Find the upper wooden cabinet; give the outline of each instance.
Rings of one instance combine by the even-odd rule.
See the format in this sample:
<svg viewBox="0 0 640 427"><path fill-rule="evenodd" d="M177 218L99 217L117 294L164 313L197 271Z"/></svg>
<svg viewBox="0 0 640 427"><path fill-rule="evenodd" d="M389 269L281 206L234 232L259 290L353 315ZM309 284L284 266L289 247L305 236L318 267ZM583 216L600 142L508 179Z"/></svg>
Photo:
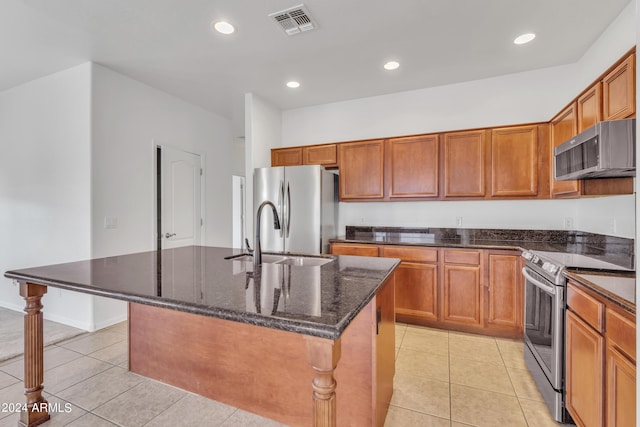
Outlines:
<svg viewBox="0 0 640 427"><path fill-rule="evenodd" d="M538 172L539 168L538 155L538 126L521 126L493 129L491 140L491 195L501 197L525 197L538 195Z"/></svg>
<svg viewBox="0 0 640 427"><path fill-rule="evenodd" d="M293 148L271 149L271 166L275 167L278 166L295 166L302 165L302 147L291 147Z"/></svg>
<svg viewBox="0 0 640 427"><path fill-rule="evenodd" d="M336 144L324 144L318 145L299 147L292 147L273 149L271 151L271 167L282 166L315 165L323 165L329 167L333 167L337 165L337 151Z"/></svg>
<svg viewBox="0 0 640 427"><path fill-rule="evenodd" d="M443 160L443 190L445 198L470 197L477 197L482 198L486 195L485 185L487 150L488 144L485 130L463 132L444 133L442 154Z"/></svg>
<svg viewBox="0 0 640 427"><path fill-rule="evenodd" d="M603 119L608 120L621 119L633 116L635 113L635 54L631 54L620 64L605 76L602 81L603 89Z"/></svg>
<svg viewBox="0 0 640 427"><path fill-rule="evenodd" d="M362 199L382 199L384 196L384 140L369 140L371 141L352 142L339 144L338 149L338 160L340 169L339 184L340 200L349 199L357 200Z"/></svg>
<svg viewBox="0 0 640 427"><path fill-rule="evenodd" d="M580 102L576 106L576 102L571 104L551 120L551 126L550 163L550 169L551 195L553 198L564 197L573 197L581 195L581 182L577 180L567 181L556 181L554 178L554 149L558 146L576 135L578 131L578 115L576 110L581 111ZM593 100L593 97L588 98Z"/></svg>
<svg viewBox="0 0 640 427"><path fill-rule="evenodd" d="M414 137L396 138L388 140L388 148L387 152L389 173L389 198L426 198L438 196L438 186L439 172L438 168L439 158L438 135L426 135Z"/></svg>
<svg viewBox="0 0 640 427"><path fill-rule="evenodd" d="M602 82L597 82L584 92L577 100L577 133L581 132L596 124L598 122L602 121Z"/></svg>

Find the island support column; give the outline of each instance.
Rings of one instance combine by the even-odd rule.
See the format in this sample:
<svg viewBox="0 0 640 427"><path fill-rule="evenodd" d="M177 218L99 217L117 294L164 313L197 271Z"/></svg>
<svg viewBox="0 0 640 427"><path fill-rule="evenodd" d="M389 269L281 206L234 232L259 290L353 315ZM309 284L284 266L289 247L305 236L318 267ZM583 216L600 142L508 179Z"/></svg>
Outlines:
<svg viewBox="0 0 640 427"><path fill-rule="evenodd" d="M21 412L20 425L28 427L38 426L50 419L47 402L42 395L44 370L43 363L43 319L41 298L48 291L46 286L29 283L20 282L20 294L26 302L24 321L24 381L27 410Z"/></svg>
<svg viewBox="0 0 640 427"><path fill-rule="evenodd" d="M337 426L336 419L336 382L333 375L341 355L341 343L340 339L334 340L325 339L309 336L305 336L307 348L307 357L309 362L314 369L315 373L312 383L313 393L313 427L333 427Z"/></svg>

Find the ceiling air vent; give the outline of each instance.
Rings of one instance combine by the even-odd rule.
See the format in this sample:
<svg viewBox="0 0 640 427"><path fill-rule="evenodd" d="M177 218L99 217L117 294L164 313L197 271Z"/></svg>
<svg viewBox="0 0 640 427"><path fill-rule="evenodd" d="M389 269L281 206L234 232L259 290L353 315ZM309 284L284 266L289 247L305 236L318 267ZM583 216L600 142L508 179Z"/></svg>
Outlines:
<svg viewBox="0 0 640 427"><path fill-rule="evenodd" d="M268 16L274 19L277 24L284 30L286 34L290 36L314 29L317 27L305 6L302 4L281 11L269 14Z"/></svg>

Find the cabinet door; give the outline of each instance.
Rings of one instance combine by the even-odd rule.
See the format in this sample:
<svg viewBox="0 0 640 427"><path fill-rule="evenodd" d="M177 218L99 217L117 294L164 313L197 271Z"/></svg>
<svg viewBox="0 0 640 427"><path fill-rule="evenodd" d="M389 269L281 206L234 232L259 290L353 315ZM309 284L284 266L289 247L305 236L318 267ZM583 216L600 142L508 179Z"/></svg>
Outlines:
<svg viewBox="0 0 640 427"><path fill-rule="evenodd" d="M375 394L376 398L375 403L375 426L379 427L383 427L384 423L391 400L393 392L393 380L395 372L395 334L394 283L394 274L387 279L375 295L376 307L376 343L375 352L376 356L375 371Z"/></svg>
<svg viewBox="0 0 640 427"><path fill-rule="evenodd" d="M585 91L577 100L577 117L578 121L577 132L581 132L596 124L598 122L602 121L602 86L601 82L598 82Z"/></svg>
<svg viewBox="0 0 640 427"><path fill-rule="evenodd" d="M438 180L439 174L438 165L439 161L438 152L438 135L426 135L417 137L395 138L389 140L387 154L389 158L389 198L415 198L438 197Z"/></svg>
<svg viewBox="0 0 640 427"><path fill-rule="evenodd" d="M395 272L396 282L396 314L412 316L426 319L437 320L438 316L438 268L436 264L425 264L406 262L402 262Z"/></svg>
<svg viewBox="0 0 640 427"><path fill-rule="evenodd" d="M317 164L321 165L332 166L337 164L337 149L336 144L324 144L313 146L303 147L303 164L308 165L313 165Z"/></svg>
<svg viewBox="0 0 640 427"><path fill-rule="evenodd" d="M604 420L604 405L603 401L604 391L604 354L604 338L570 310L568 310L566 324L566 387L567 408L577 424L582 426L597 427L603 426Z"/></svg>
<svg viewBox="0 0 640 427"><path fill-rule="evenodd" d="M538 195L538 131L537 126L519 126L515 127L492 129L491 151L492 196L503 197L534 196Z"/></svg>
<svg viewBox="0 0 640 427"><path fill-rule="evenodd" d="M577 180L567 181L556 181L554 177L555 162L554 161L554 149L561 144L573 137L577 134L577 121L576 104L573 103L551 120L551 130L550 171L551 195L553 198L562 197L578 197L581 193L581 181Z"/></svg>
<svg viewBox="0 0 640 427"><path fill-rule="evenodd" d="M608 427L636 427L636 365L615 348L608 345L606 366L607 372L606 378L607 384L607 404L606 409Z"/></svg>
<svg viewBox="0 0 640 427"><path fill-rule="evenodd" d="M512 328L522 330L522 309L523 305L522 276L520 265L521 258L519 254L509 254L489 253L488 311L487 320L487 324Z"/></svg>
<svg viewBox="0 0 640 427"><path fill-rule="evenodd" d="M457 132L445 134L443 140L443 181L445 197L485 197L485 182L486 170L485 166L486 154L486 131L473 131L471 132Z"/></svg>
<svg viewBox="0 0 640 427"><path fill-rule="evenodd" d="M331 245L331 253L337 255L348 255L363 256L378 257L378 246L374 245L360 244L362 245L354 244L345 244L335 243Z"/></svg>
<svg viewBox="0 0 640 427"><path fill-rule="evenodd" d="M271 150L271 167L282 166L293 166L302 165L302 147L292 147L294 148L274 149Z"/></svg>
<svg viewBox="0 0 640 427"><path fill-rule="evenodd" d="M346 143L339 144L338 150L339 170L339 185L340 199L380 199L384 197L384 165L383 161L384 157L384 140L369 141Z"/></svg>
<svg viewBox="0 0 640 427"><path fill-rule="evenodd" d="M480 278L480 266L457 265L445 264L443 268L442 293L442 320L447 322L478 326L482 325L482 298Z"/></svg>
<svg viewBox="0 0 640 427"><path fill-rule="evenodd" d="M602 81L603 87L603 120L610 120L627 118L635 114L635 54L631 54L626 60L604 77Z"/></svg>

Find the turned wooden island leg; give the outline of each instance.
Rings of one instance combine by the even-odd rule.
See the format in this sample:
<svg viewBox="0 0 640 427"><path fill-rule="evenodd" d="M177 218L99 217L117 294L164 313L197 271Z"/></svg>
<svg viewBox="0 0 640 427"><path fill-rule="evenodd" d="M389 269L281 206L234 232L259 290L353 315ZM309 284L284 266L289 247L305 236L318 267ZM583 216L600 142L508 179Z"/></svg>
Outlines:
<svg viewBox="0 0 640 427"><path fill-rule="evenodd" d="M46 286L29 283L20 282L20 294L26 301L24 324L24 381L27 410L21 412L20 425L30 427L39 425L50 419L47 403L42 394L44 369L43 364L43 320L41 298L48 291Z"/></svg>
<svg viewBox="0 0 640 427"><path fill-rule="evenodd" d="M341 355L341 344L340 339L334 340L305 336L307 349L307 358L314 370L315 374L312 382L313 394L313 427L333 427L337 426L336 419L336 382L333 375Z"/></svg>

